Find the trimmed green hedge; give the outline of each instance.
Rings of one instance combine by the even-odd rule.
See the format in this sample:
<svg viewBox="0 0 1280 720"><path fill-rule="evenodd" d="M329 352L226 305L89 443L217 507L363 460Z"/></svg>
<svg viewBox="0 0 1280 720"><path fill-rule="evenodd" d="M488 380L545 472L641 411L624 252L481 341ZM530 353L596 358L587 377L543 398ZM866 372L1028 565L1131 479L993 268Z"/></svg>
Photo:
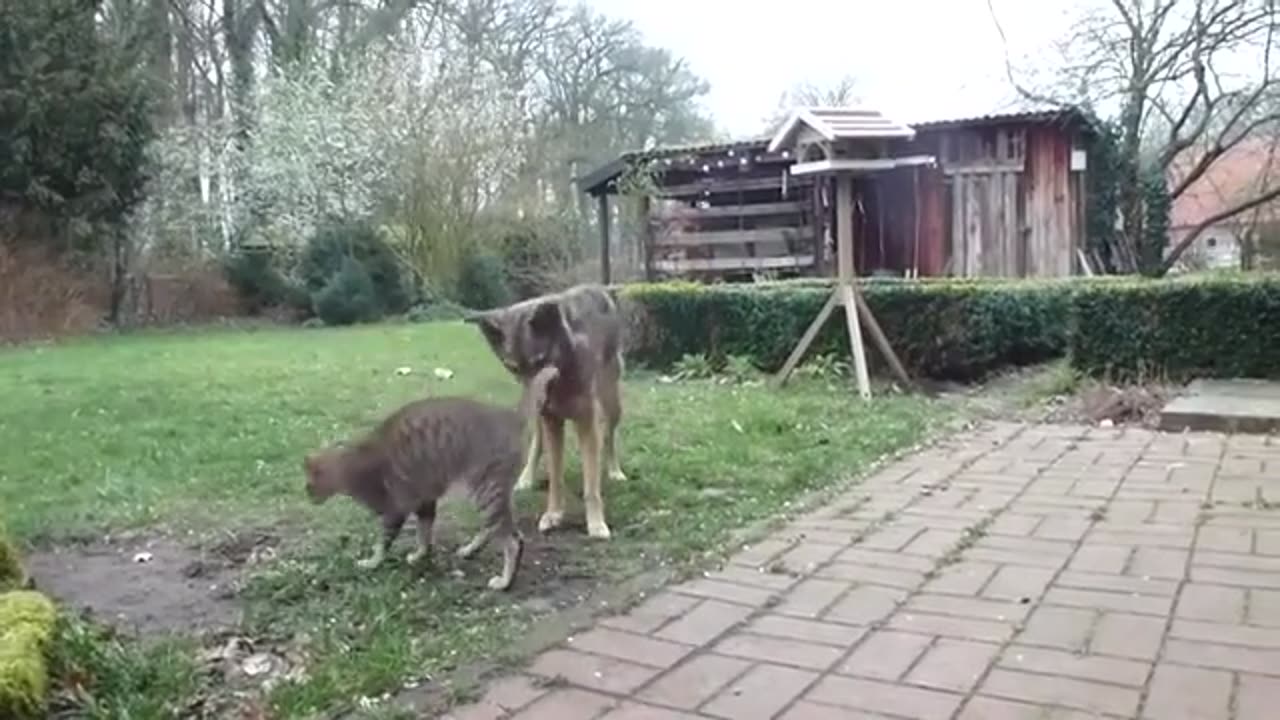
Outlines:
<svg viewBox="0 0 1280 720"><path fill-rule="evenodd" d="M861 290L897 353L914 375L942 379L971 380L1000 367L1032 363L1070 354L1073 366L1084 373L1126 380L1148 377L1178 380L1190 377L1280 377L1280 276L1221 275L1206 277L1159 280L1112 277L1048 280L862 279ZM617 292L629 325L628 355L635 363L664 368L686 354L747 357L763 370L772 372L779 368L830 293L830 281L809 279L776 283L703 285L684 282L622 286ZM827 352L847 358L848 346L842 309L834 312L806 357ZM885 365L873 345L868 343L868 358L879 372Z"/></svg>
<svg viewBox="0 0 1280 720"><path fill-rule="evenodd" d="M1066 353L1073 283L1061 281L885 280L861 281L864 297L903 363L914 374L943 379L973 379L1001 366L1041 361ZM624 286L618 294L629 324L628 356L641 364L663 368L686 354L736 355L748 357L766 372L778 369L830 294L830 282L807 280L749 285L702 285L684 282ZM843 311L838 309L826 324L807 355L829 353L847 356L849 350ZM868 344L868 357L873 366L884 367L877 349Z"/></svg>
<svg viewBox="0 0 1280 720"><path fill-rule="evenodd" d="M1150 378L1180 380L1192 377L1280 377L1280 278L1273 276L1224 276L1211 278L1164 280L1129 280L1108 286L1083 287L1073 295L1070 349L1073 366L1086 373L1126 380Z"/></svg>

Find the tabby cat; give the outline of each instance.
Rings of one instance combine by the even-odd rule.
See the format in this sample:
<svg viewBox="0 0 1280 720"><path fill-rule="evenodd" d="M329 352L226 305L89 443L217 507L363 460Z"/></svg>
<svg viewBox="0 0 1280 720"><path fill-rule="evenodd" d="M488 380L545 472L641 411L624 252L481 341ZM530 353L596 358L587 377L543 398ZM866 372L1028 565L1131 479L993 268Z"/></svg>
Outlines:
<svg viewBox="0 0 1280 720"><path fill-rule="evenodd" d="M378 568L411 513L417 520L419 546L407 557L410 564L418 563L430 554L437 502L454 483L463 483L485 517L485 527L456 553L462 558L469 558L495 536L503 540L504 565L501 574L488 580L490 589L507 591L514 581L523 551L523 540L516 526L513 504L514 485L522 467L525 428L544 408L547 385L558 372L548 367L527 388L517 410L460 397L424 398L401 407L361 440L351 445L342 444L313 452L304 459L307 493L317 505L338 494L347 495L380 517L383 532L370 557L357 562L362 569Z"/></svg>

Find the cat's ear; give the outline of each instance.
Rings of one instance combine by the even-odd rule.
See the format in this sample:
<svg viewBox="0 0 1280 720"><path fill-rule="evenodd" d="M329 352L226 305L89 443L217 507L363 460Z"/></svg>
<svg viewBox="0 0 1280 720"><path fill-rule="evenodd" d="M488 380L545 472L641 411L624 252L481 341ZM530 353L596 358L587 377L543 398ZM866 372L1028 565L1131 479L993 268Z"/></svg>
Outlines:
<svg viewBox="0 0 1280 720"><path fill-rule="evenodd" d="M534 334L545 336L554 335L562 329L563 325L559 303L545 302L537 306L529 320L529 325Z"/></svg>

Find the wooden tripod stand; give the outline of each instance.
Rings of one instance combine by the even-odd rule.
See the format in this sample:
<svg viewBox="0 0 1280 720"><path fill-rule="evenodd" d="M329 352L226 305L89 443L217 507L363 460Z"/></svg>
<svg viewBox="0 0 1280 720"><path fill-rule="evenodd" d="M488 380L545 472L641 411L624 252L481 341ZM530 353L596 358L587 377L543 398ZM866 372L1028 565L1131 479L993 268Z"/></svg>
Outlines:
<svg viewBox="0 0 1280 720"><path fill-rule="evenodd" d="M836 174L837 238L837 281L824 306L806 330L779 372L776 378L778 385L784 385L838 304L844 307L859 394L864 399L870 398L871 392L862 332L862 322L896 377L907 387L913 385L910 378L857 288L853 259L853 179L850 173Z"/></svg>

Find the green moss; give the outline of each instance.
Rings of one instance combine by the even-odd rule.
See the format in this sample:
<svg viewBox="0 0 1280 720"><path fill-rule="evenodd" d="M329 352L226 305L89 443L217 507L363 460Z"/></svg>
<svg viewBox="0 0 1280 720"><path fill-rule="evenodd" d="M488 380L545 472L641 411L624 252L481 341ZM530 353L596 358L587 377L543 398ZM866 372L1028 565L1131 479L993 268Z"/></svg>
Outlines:
<svg viewBox="0 0 1280 720"><path fill-rule="evenodd" d="M33 591L15 591L0 595L0 717L18 720L32 719L43 716L49 681L45 652L52 635L56 618L56 610L48 597Z"/></svg>

